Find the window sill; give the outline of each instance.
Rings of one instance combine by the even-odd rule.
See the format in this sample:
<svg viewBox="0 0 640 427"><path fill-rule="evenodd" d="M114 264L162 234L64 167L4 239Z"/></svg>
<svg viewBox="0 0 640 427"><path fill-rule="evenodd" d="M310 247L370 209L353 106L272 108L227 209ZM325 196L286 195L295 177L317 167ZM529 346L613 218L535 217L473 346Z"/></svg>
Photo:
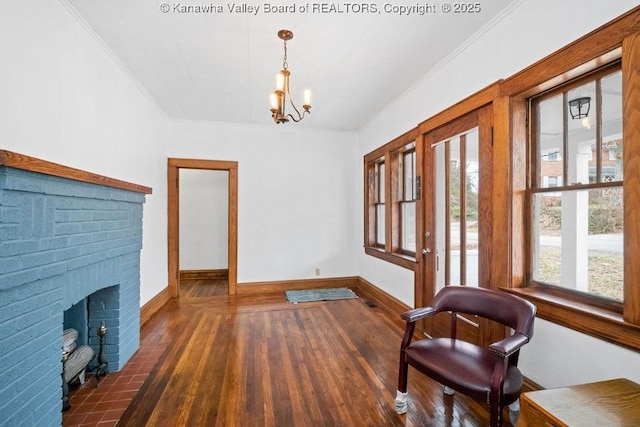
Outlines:
<svg viewBox="0 0 640 427"><path fill-rule="evenodd" d="M365 247L365 253L372 256L376 257L408 269L416 272L417 262L415 257L402 254L392 253L385 252L384 250L373 247Z"/></svg>
<svg viewBox="0 0 640 427"><path fill-rule="evenodd" d="M504 290L524 298L536 305L538 317L583 333L636 351L640 351L640 326L625 322L621 313L611 310L592 306L555 295L538 288L513 288Z"/></svg>

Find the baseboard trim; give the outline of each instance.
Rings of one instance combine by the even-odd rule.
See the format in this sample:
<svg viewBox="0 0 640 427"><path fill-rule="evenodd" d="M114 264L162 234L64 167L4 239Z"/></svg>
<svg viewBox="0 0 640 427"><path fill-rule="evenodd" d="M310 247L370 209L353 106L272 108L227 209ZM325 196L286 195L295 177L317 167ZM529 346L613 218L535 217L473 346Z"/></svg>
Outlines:
<svg viewBox="0 0 640 427"><path fill-rule="evenodd" d="M144 325L144 324L170 300L169 288L167 286L159 293L141 307L140 312L140 326Z"/></svg>
<svg viewBox="0 0 640 427"><path fill-rule="evenodd" d="M543 390L545 388L535 382L524 376L523 375L523 380L522 393L533 391Z"/></svg>
<svg viewBox="0 0 640 427"><path fill-rule="evenodd" d="M180 270L179 275L180 280L207 280L224 279L228 279L228 269L209 269L205 270Z"/></svg>
<svg viewBox="0 0 640 427"><path fill-rule="evenodd" d="M352 277L326 278L304 279L262 282L251 282L239 283L236 289L238 294L247 294L277 292L283 292L287 290L309 289L328 288L345 287L354 288L358 286L358 277Z"/></svg>
<svg viewBox="0 0 640 427"><path fill-rule="evenodd" d="M406 304L367 281L361 277L358 277L357 293L358 293L374 302L379 306L392 314L397 315L399 320L400 314L412 308Z"/></svg>

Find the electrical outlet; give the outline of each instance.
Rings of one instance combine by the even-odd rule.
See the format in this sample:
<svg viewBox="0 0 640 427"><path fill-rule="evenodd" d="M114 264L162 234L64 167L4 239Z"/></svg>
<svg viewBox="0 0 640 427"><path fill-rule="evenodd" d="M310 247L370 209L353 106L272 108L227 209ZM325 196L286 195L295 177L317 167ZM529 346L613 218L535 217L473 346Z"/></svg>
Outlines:
<svg viewBox="0 0 640 427"><path fill-rule="evenodd" d="M320 268L316 268L315 271L315 275L318 276L320 275Z"/></svg>

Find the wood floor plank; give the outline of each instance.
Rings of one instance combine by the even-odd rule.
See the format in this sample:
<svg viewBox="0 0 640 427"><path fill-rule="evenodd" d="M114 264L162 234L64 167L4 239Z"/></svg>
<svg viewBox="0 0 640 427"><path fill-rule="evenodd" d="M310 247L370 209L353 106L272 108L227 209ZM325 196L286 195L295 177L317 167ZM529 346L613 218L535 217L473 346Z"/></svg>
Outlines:
<svg viewBox="0 0 640 427"><path fill-rule="evenodd" d="M400 340L403 332L401 323L380 308L368 306L364 299L289 304L282 293L231 296L206 286L224 288L218 281L199 281L196 289L182 293L182 299L170 301L144 325L141 331L141 345L166 344L167 349L122 417L118 426L274 426L464 426L469 427L484 426L489 422L486 407L458 394L453 397L443 395L441 386L411 369L409 373L409 409L407 415L397 415L394 410Z"/></svg>

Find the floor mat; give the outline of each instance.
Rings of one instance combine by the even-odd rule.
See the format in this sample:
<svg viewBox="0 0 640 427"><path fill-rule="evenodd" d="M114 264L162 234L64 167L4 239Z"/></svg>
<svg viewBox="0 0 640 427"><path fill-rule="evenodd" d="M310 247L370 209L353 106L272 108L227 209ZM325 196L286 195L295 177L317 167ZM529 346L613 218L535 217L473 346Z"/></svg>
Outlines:
<svg viewBox="0 0 640 427"><path fill-rule="evenodd" d="M289 303L295 303L317 301L322 301L359 298L354 292L347 288L329 288L325 289L294 290L284 291Z"/></svg>

